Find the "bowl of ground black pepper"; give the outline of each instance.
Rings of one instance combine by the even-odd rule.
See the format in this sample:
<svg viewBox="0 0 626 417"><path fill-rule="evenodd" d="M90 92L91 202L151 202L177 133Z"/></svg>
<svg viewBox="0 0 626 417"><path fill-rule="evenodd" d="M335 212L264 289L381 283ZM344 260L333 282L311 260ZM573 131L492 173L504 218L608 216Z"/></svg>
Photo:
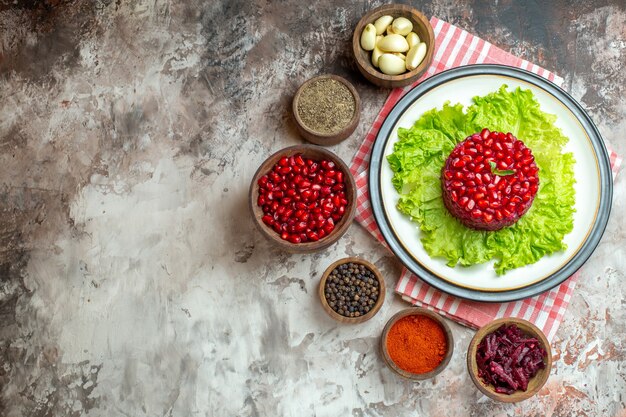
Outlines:
<svg viewBox="0 0 626 417"><path fill-rule="evenodd" d="M443 371L452 357L454 344L452 333L448 325L442 317L435 313L425 309L416 307L411 307L396 313L387 323L383 331L381 339L381 350L383 358L388 367L398 375L411 380L423 380L431 378Z"/></svg>
<svg viewBox="0 0 626 417"><path fill-rule="evenodd" d="M360 258L351 257L338 260L329 266L325 271L320 281L318 294L323 308L331 317L340 322L354 324L361 323L370 319L379 311L384 302L385 294L385 285L383 276L373 264Z"/></svg>
<svg viewBox="0 0 626 417"><path fill-rule="evenodd" d="M332 74L318 76L306 81L300 86L295 95L292 104L292 109L296 122L297 127L301 135L310 142L320 145L333 145L342 141L351 135L357 127L360 116L360 97L352 84L343 78Z"/></svg>

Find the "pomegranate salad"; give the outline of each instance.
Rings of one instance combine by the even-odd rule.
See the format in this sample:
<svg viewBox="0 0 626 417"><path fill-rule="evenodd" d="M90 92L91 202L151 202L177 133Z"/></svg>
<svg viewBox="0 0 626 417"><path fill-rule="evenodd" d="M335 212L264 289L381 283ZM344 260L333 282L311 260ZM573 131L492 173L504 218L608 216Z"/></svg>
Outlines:
<svg viewBox="0 0 626 417"><path fill-rule="evenodd" d="M538 170L532 151L510 133L492 132L485 128L479 133L473 134L457 145L448 158L442 172L442 187L444 204L451 214L468 227L481 230L498 230L515 223L531 206L539 187Z"/></svg>
<svg viewBox="0 0 626 417"><path fill-rule="evenodd" d="M393 152L387 158L394 175L392 181L399 195L397 208L418 224L422 232L421 242L430 256L445 258L449 266L469 266L495 259L494 267L497 274L536 262L544 256L565 249L564 236L572 231L575 199L573 154L562 152L568 139L555 124L556 116L544 113L530 90L517 89L510 92L504 84L497 92L473 98L473 104L466 109L460 104L445 104L442 109L433 109L426 113L409 129L400 128Z"/></svg>

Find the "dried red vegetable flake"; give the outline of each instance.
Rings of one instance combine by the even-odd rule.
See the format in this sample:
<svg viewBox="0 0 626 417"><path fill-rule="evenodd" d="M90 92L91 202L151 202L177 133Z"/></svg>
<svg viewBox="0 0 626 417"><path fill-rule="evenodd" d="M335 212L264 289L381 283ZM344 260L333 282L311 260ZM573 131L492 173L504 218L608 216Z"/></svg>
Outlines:
<svg viewBox="0 0 626 417"><path fill-rule="evenodd" d="M515 324L508 325L502 325L495 331L486 336L477 347L476 359L478 367L478 375L484 383L493 385L497 393L511 394L517 390L526 391L529 382L540 370L545 368L544 358L547 353L536 338L527 336Z"/></svg>

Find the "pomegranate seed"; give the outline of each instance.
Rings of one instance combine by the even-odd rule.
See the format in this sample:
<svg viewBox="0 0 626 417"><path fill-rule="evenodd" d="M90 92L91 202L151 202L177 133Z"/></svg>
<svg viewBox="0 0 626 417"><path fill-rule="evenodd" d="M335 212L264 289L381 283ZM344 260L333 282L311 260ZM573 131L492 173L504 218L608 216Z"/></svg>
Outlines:
<svg viewBox="0 0 626 417"><path fill-rule="evenodd" d="M457 158L456 159L452 161L451 165L456 168L459 168L465 166L466 162L461 159Z"/></svg>
<svg viewBox="0 0 626 417"><path fill-rule="evenodd" d="M489 129L485 128L481 131L480 135L484 141L485 140L489 137L490 132Z"/></svg>
<svg viewBox="0 0 626 417"><path fill-rule="evenodd" d="M467 209L465 210L471 211L475 206L475 201L471 199L468 199L468 201L465 207ZM466 198L465 196L464 198Z"/></svg>

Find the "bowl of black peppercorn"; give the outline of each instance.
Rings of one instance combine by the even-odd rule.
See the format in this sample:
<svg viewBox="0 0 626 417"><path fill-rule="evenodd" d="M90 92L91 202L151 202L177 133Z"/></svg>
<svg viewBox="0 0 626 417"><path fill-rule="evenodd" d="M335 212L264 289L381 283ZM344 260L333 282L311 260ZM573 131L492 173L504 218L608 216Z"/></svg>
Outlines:
<svg viewBox="0 0 626 417"><path fill-rule="evenodd" d="M318 294L323 308L331 317L340 322L356 324L369 320L380 310L385 298L385 283L381 273L372 263L359 258L351 257L338 260L329 266L325 271L320 281Z"/></svg>

